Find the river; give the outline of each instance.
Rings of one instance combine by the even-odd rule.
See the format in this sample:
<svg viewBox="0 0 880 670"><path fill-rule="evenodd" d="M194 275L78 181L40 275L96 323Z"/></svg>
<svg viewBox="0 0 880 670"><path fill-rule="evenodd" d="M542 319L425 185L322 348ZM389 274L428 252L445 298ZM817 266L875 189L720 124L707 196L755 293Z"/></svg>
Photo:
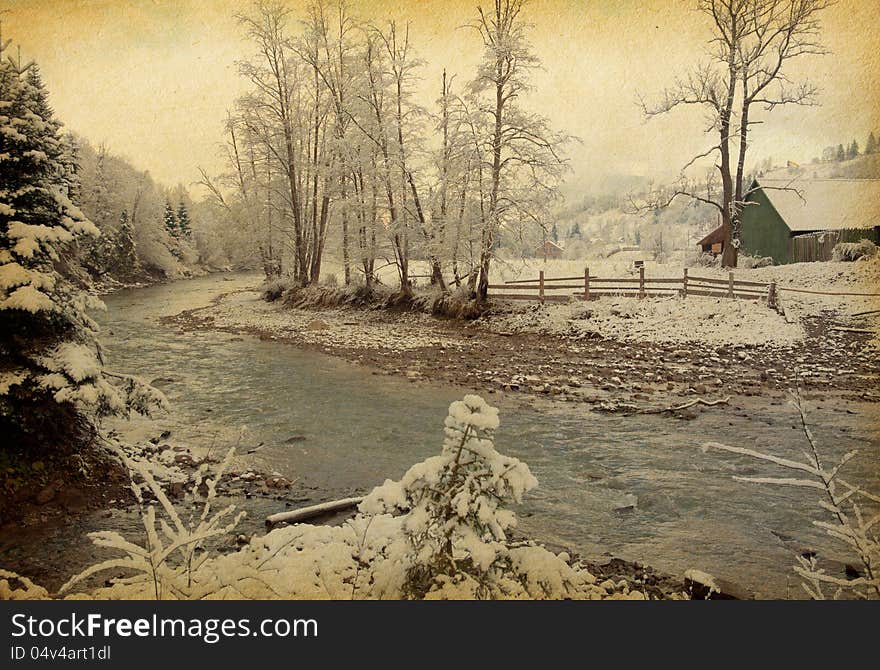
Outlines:
<svg viewBox="0 0 880 670"><path fill-rule="evenodd" d="M708 439L797 457L805 444L792 407L757 399L703 412L690 421L648 415L629 417L593 413L572 404L488 393L485 397L500 408L502 424L496 439L498 448L527 462L540 483L519 510L521 530L535 539L570 548L593 560L613 556L643 562L675 575L695 567L735 584L743 592L763 598L803 597L791 567L795 554L808 548L818 551L820 559L848 560L811 522L819 516L815 493L804 489L767 487L733 481L733 475L781 474L749 459L698 449ZM264 443L250 458L250 466L306 480L327 499L366 490L388 478L398 478L408 466L438 451L447 404L471 389L407 382L291 345L216 332L183 332L159 318L206 304L218 294L256 284L256 276L212 276L117 293L106 298L107 311L99 315L108 366L154 380L174 404L172 412L151 422L136 421L132 432L169 428L177 441L201 447L232 442L244 426L243 451ZM861 452L847 467L848 478L877 487L880 450L878 412L874 406L813 401L806 403L816 437L829 460L855 448Z"/></svg>

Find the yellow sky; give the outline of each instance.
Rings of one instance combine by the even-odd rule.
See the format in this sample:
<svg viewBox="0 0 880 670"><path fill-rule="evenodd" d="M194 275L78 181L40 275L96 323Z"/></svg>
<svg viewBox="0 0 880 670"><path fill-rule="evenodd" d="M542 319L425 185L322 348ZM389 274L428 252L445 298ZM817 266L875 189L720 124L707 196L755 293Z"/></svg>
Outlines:
<svg viewBox="0 0 880 670"><path fill-rule="evenodd" d="M233 62L250 52L232 15L249 5L241 0L0 0L0 9L7 8L2 33L21 46L23 58L39 62L58 116L72 129L123 154L167 184L195 182L199 165L215 173L220 167L218 148L225 111L244 89ZM685 112L645 122L635 103L637 93L654 94L703 53L709 31L704 18L693 10L694 0L533 0L528 9L534 47L545 68L533 78L536 88L529 105L550 118L554 127L582 139L570 152L575 171L573 182L586 187L608 173L667 177L704 145L699 113ZM833 55L804 58L790 72L808 76L822 88L821 107L777 109L753 133L753 155L806 162L828 145L857 139L862 146L869 130L880 131L880 59L875 31L880 22L880 0L841 0L824 14L824 42ZM351 0L356 15L380 22L390 17L409 20L419 56L426 61L422 85L429 106L436 97L440 72L444 66L462 83L471 77L480 54L479 38L464 26L473 18L478 0ZM291 0L291 7L302 9L304 1Z"/></svg>

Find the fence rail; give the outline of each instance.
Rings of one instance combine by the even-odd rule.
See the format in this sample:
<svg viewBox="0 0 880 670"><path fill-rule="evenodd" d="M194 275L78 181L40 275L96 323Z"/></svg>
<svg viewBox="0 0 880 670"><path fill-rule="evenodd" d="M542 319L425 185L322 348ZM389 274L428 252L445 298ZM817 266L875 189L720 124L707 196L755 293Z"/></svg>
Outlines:
<svg viewBox="0 0 880 670"><path fill-rule="evenodd" d="M765 299L769 307L776 308L778 292L775 281L768 283L736 279L731 271L726 279L719 279L689 275L685 268L681 277L646 277L644 267L639 267L639 277L607 278L590 275L589 268L585 268L584 274L579 277L546 277L542 270L538 278L513 280L500 284L489 284L490 297L499 299L549 301L568 301L578 298L584 301L593 300L606 296L645 298L666 295L726 297L734 299L757 300Z"/></svg>

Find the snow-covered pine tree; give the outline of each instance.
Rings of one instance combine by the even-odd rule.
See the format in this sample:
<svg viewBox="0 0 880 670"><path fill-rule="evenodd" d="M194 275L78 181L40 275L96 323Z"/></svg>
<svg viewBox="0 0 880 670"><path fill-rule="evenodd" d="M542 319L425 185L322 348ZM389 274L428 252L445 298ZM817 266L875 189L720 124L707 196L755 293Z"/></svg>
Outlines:
<svg viewBox="0 0 880 670"><path fill-rule="evenodd" d="M127 211L123 210L120 219L120 223L117 235L116 246L116 251L117 265L121 276L132 276L136 275L140 268L139 261L136 251L136 243L134 237L134 227Z"/></svg>
<svg viewBox="0 0 880 670"><path fill-rule="evenodd" d="M178 221L173 208L169 202L166 202L163 217L163 223L167 232L174 237L178 237L179 230Z"/></svg>
<svg viewBox="0 0 880 670"><path fill-rule="evenodd" d="M187 208L184 202L180 202L176 215L177 220L178 237L189 240L191 237L191 224Z"/></svg>
<svg viewBox="0 0 880 670"><path fill-rule="evenodd" d="M4 55L0 44L0 432L3 450L18 454L69 451L84 445L95 435L95 417L147 410L153 403L162 402L160 393L132 378L103 371L96 326L86 309L102 304L73 286L57 271L56 264L77 238L99 236L99 231L68 198L60 125L48 105L47 92L33 66L22 67Z"/></svg>

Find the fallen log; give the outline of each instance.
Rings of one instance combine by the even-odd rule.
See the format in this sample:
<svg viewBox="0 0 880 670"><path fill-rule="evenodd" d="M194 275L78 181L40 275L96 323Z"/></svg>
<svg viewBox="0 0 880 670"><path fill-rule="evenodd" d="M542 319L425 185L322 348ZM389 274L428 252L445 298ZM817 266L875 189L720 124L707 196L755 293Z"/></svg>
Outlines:
<svg viewBox="0 0 880 670"><path fill-rule="evenodd" d="M835 331L859 333L871 334L873 331L869 329L858 328L844 327L834 326L829 329Z"/></svg>
<svg viewBox="0 0 880 670"><path fill-rule="evenodd" d="M855 314L850 315L854 317L859 316L870 315L880 313L880 309L873 309L871 310L854 313Z"/></svg>
<svg viewBox="0 0 880 670"><path fill-rule="evenodd" d="M348 509L357 506L363 499L363 497L352 497L313 505L295 510L273 514L267 517L265 523L268 529L280 523L297 523L323 515Z"/></svg>
<svg viewBox="0 0 880 670"><path fill-rule="evenodd" d="M724 398L712 401L701 398L696 399L679 405L662 408L653 408L640 410L638 413L643 414L659 414L667 412L674 412L686 409L696 405L715 406L728 403L730 399L730 395Z"/></svg>

